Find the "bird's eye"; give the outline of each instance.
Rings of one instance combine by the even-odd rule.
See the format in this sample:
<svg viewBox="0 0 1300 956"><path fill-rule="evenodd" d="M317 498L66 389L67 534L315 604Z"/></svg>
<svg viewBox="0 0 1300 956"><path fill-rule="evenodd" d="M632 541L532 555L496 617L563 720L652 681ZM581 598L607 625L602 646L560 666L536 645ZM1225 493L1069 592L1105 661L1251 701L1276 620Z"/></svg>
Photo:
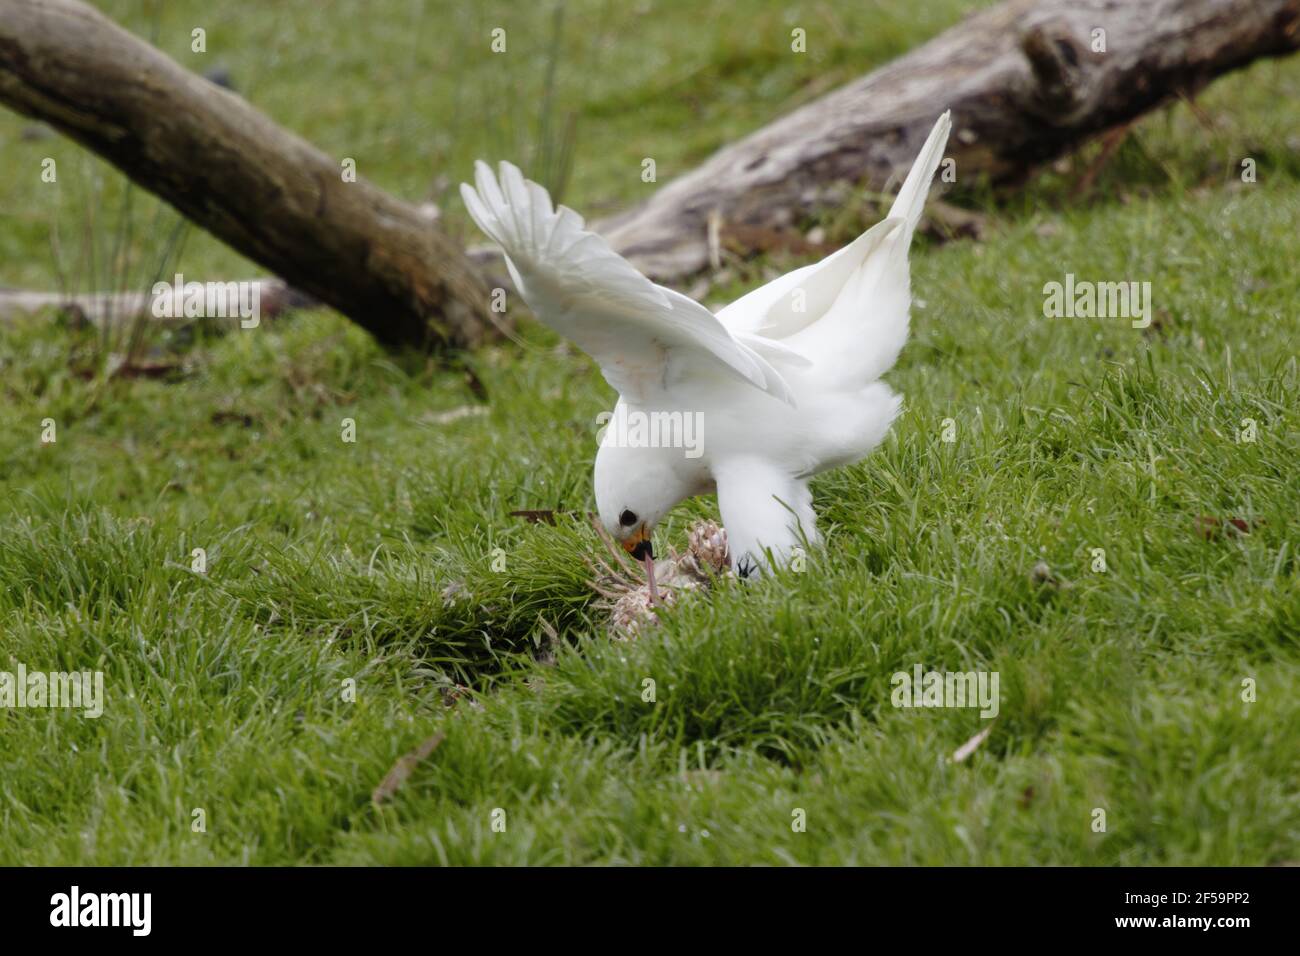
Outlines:
<svg viewBox="0 0 1300 956"><path fill-rule="evenodd" d="M625 527L630 527L636 524L638 520L636 514L629 510L624 510L620 516L620 524Z"/></svg>

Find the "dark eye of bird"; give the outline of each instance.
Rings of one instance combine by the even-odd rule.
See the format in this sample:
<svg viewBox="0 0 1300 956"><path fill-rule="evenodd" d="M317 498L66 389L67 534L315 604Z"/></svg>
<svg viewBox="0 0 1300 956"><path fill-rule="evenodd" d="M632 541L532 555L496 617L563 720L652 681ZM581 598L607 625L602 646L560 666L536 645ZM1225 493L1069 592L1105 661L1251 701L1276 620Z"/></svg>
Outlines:
<svg viewBox="0 0 1300 956"><path fill-rule="evenodd" d="M629 527L637 523L637 516L631 510L624 510L619 518L621 526Z"/></svg>

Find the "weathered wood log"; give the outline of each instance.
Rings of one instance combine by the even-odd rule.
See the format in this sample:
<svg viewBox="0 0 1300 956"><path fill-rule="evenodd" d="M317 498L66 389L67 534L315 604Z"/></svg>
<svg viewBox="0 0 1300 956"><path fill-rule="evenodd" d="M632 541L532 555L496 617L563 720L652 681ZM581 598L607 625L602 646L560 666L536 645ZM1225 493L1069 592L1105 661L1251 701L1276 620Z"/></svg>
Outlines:
<svg viewBox="0 0 1300 956"><path fill-rule="evenodd" d="M341 164L277 124L236 95L192 73L79 0L0 0L0 103L53 126L100 155L201 226L296 287L344 313L389 347L474 347L493 333L487 288L463 252L424 215L360 178L345 182Z"/></svg>
<svg viewBox="0 0 1300 956"><path fill-rule="evenodd" d="M189 324L196 320L184 314L183 300L179 303L174 293L168 293L174 301L165 315L155 315L155 297L151 291L121 292L102 292L70 294L7 289L0 289L0 322L12 320L24 315L47 310L67 312L79 319L97 326L126 324L142 316L160 325L173 327ZM258 319L271 318L289 309L305 308L320 304L309 296L276 279L245 280L237 285L257 286ZM204 320L237 327L243 321L238 313L227 310L228 314L223 316L203 316Z"/></svg>
<svg viewBox="0 0 1300 956"><path fill-rule="evenodd" d="M969 18L898 60L795 111L716 153L703 165L666 185L644 204L594 225L632 263L659 281L677 280L707 267L709 218L716 216L724 242L748 228L787 229L815 210L843 204L856 188L882 190L902 180L938 114L951 107L954 128L947 150L958 182L1011 182L1103 131L1124 124L1176 95L1192 95L1214 78L1263 57L1286 55L1300 47L1300 0L1011 0Z"/></svg>

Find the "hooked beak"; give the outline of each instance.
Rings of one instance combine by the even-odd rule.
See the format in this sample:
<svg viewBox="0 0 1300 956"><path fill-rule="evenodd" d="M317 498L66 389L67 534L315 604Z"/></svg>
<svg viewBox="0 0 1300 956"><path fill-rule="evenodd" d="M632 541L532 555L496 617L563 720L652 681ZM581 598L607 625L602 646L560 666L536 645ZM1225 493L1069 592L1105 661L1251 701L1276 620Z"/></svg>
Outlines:
<svg viewBox="0 0 1300 956"><path fill-rule="evenodd" d="M624 549L635 559L641 561L654 558L652 541L644 523L638 526L634 532L621 542Z"/></svg>
<svg viewBox="0 0 1300 956"><path fill-rule="evenodd" d="M634 558L642 562L646 571L651 602L655 604L660 603L655 576L654 554L651 538L644 522L622 543L623 548Z"/></svg>

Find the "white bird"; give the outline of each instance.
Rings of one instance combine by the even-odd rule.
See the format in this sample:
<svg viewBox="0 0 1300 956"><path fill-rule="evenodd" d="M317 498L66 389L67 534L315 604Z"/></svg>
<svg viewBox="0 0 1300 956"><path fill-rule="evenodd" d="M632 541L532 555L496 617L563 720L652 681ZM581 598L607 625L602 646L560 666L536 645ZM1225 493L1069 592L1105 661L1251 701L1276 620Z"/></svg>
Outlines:
<svg viewBox="0 0 1300 956"><path fill-rule="evenodd" d="M795 549L818 543L809 479L817 473L862 459L882 441L901 408L901 399L879 378L893 366L907 338L911 296L907 253L950 130L950 113L940 116L896 197L888 217L827 258L783 276L741 297L715 315L693 299L648 280L564 205L554 210L548 192L507 162L500 163L500 182L484 162L476 162L476 187L460 185L466 208L481 230L502 247L515 286L536 317L589 353L620 397L613 421L673 421L671 414L691 415L705 427L697 449L604 438L595 457L594 487L600 521L631 555L644 562L654 590L652 530L672 507L691 496L715 491L736 572L744 577L787 562Z"/></svg>

